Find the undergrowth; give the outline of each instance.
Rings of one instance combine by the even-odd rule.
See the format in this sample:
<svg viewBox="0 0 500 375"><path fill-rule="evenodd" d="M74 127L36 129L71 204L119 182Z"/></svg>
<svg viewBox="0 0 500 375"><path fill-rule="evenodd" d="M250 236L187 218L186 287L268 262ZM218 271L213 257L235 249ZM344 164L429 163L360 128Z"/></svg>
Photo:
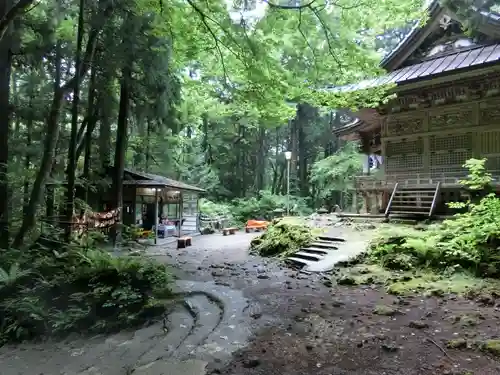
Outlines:
<svg viewBox="0 0 500 375"><path fill-rule="evenodd" d="M467 212L455 214L453 218L444 221L423 231L409 230L386 231L373 243L369 252L369 256L372 260L380 262L386 268L401 270L409 270L417 268L429 268L441 271L446 270L463 270L468 271L479 277L500 277L500 219L500 199L494 194L490 193L473 202L449 204L457 208L467 208ZM485 160L479 160L471 159L463 166L469 168L469 178L462 183L474 192L486 190L491 178L484 169Z"/></svg>
<svg viewBox="0 0 500 375"><path fill-rule="evenodd" d="M378 236L373 241L363 260L369 264L380 266L384 270L392 271L392 275L384 281L391 292L400 293L406 289L413 290L436 288L445 291L452 291L453 287L449 285L450 280L458 285L458 289L482 288L493 279L500 279L500 200L495 194L489 193L491 177L485 170L485 160L470 159L464 166L469 169L469 178L461 183L469 189L471 198L467 203L451 203L451 207L465 209L464 213L459 213L439 224L429 226L423 230L402 226L381 228Z"/></svg>
<svg viewBox="0 0 500 375"><path fill-rule="evenodd" d="M71 332L83 332L87 333L108 332L143 323L163 312L165 308L164 300L172 295L169 286L172 279L165 266L142 257L116 256L100 249L83 247L77 244L54 250L55 246L46 247L39 244L24 252L13 250L0 252L0 341L0 345L8 341L17 341L64 334Z"/></svg>
<svg viewBox="0 0 500 375"><path fill-rule="evenodd" d="M269 226L266 232L260 236L253 239L251 243L251 250L257 252L259 255L268 257L277 256L285 257L290 255L297 251L300 248L313 242L319 233L318 230L312 229L300 221L291 221L281 220Z"/></svg>
<svg viewBox="0 0 500 375"><path fill-rule="evenodd" d="M237 225L241 225L248 220L257 219L271 220L275 218L278 212L285 212L288 206L290 213L297 215L308 215L313 212L308 206L306 198L291 195L288 200L287 195L273 194L269 191L263 190L256 196L244 198L238 198L226 203L217 203L204 199L200 200L200 212L210 217L223 217Z"/></svg>

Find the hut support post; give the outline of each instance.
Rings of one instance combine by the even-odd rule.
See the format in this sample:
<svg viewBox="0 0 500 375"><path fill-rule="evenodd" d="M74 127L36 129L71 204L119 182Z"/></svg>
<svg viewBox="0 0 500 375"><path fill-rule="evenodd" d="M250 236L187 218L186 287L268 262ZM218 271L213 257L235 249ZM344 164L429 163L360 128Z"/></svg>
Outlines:
<svg viewBox="0 0 500 375"><path fill-rule="evenodd" d="M155 224L154 239L154 243L156 246L158 239L158 227L159 223L158 218L158 193L159 189L157 188L155 188L155 210L154 208L155 216Z"/></svg>
<svg viewBox="0 0 500 375"><path fill-rule="evenodd" d="M182 237L182 225L183 207L183 192L181 191L178 193L180 194L179 199L179 221L179 227L178 234L179 238Z"/></svg>

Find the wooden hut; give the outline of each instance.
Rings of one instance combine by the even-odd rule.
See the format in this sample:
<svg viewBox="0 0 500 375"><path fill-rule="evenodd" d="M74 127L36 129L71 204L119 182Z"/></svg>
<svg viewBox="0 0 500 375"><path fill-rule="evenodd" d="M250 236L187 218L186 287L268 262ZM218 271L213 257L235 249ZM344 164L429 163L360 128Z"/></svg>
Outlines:
<svg viewBox="0 0 500 375"><path fill-rule="evenodd" d="M186 184L163 176L141 172L126 168L123 177L123 224L141 227L149 231L159 222L166 221L175 224L177 235L193 233L199 231L198 213L199 209L198 203L199 197L205 190L198 187ZM111 181L114 171L114 167L109 167L105 174L95 179L87 194L87 202L94 211L100 213L110 212L116 209L113 205ZM77 183L76 196L83 199L86 195L84 185ZM58 186L64 186L65 183L52 183L48 184L51 189ZM51 221L56 222L59 218L47 217Z"/></svg>
<svg viewBox="0 0 500 375"><path fill-rule="evenodd" d="M479 21L467 35L463 32L460 20L454 13L433 1L429 7L429 18L425 26L417 25L392 52L385 57L380 65L389 72L385 76L332 90L355 90L391 83L396 84L394 91L396 98L374 109L365 109L356 113L357 119L335 131L343 139L360 141L366 164L363 175L357 178L356 189L364 198L366 208L369 213L384 213L388 215L430 216L450 213L446 202L461 200L461 181L468 173L462 166L468 158L488 158L487 166L498 185L500 173L500 14L482 13L478 16Z"/></svg>

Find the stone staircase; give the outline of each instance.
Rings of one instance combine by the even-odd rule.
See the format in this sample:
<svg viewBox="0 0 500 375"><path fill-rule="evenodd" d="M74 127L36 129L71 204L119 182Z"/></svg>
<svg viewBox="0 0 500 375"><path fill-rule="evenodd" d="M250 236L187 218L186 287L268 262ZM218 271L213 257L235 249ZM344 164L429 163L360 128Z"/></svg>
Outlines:
<svg viewBox="0 0 500 375"><path fill-rule="evenodd" d="M325 236L319 236L315 241L306 247L302 248L291 256L285 260L290 266L312 272L326 272L332 270L337 263L346 261L364 251L366 244L355 241L347 243L344 238Z"/></svg>

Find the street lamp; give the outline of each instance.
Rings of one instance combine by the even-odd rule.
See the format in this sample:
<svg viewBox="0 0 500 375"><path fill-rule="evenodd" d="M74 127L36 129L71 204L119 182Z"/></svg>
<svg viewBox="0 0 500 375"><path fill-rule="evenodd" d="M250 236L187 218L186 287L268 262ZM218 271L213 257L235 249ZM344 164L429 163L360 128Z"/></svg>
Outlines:
<svg viewBox="0 0 500 375"><path fill-rule="evenodd" d="M292 152L290 151L285 151L285 153L284 153L287 164L287 208L286 213L288 217L289 215L290 207L290 165L292 154Z"/></svg>

